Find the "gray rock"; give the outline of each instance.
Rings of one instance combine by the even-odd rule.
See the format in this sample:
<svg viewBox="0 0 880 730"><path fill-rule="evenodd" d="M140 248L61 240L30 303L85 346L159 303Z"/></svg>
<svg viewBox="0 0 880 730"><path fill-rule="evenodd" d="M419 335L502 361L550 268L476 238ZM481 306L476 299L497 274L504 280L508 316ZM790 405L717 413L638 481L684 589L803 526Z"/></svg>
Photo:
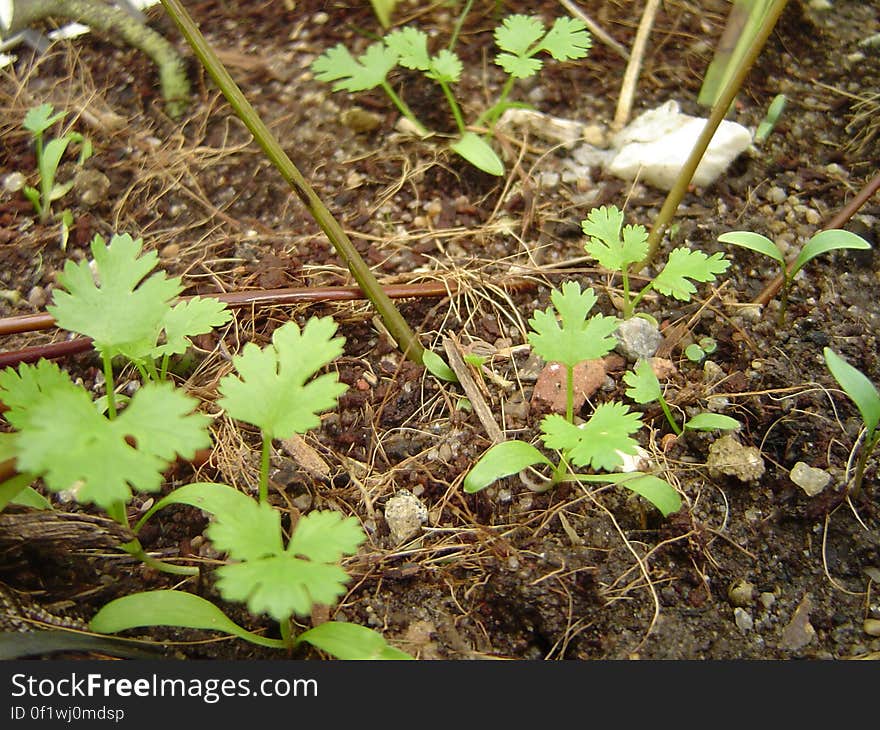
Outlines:
<svg viewBox="0 0 880 730"><path fill-rule="evenodd" d="M642 317L633 317L622 322L615 333L618 343L617 350L631 362L635 362L640 359L647 359L653 357L663 340L663 336L655 325Z"/></svg>
<svg viewBox="0 0 880 730"><path fill-rule="evenodd" d="M727 434L714 441L709 447L709 452L706 464L710 474L715 478L722 475L732 476L743 482L757 481L764 474L765 468L764 461L759 449L755 447L744 446L731 435Z"/></svg>
<svg viewBox="0 0 880 730"><path fill-rule="evenodd" d="M831 475L824 470L812 467L803 462L798 461L790 471L790 478L793 483L802 488L807 495L812 497L822 492L831 480Z"/></svg>
<svg viewBox="0 0 880 730"><path fill-rule="evenodd" d="M393 543L397 546L417 534L422 526L428 519L428 510L420 500L407 490L401 490L386 502L384 513L385 519L388 525Z"/></svg>

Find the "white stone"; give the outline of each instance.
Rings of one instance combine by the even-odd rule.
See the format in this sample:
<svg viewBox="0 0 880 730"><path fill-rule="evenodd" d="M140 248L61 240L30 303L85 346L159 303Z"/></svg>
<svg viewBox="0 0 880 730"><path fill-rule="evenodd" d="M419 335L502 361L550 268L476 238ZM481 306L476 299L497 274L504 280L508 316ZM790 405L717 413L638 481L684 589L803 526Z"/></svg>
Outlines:
<svg viewBox="0 0 880 730"><path fill-rule="evenodd" d="M618 152L606 168L610 173L627 180L639 179L664 190L670 190L708 120L682 114L676 101L670 101L659 107L643 113L614 137L612 145ZM693 184L702 187L708 186L727 168L734 159L751 145L752 135L747 128L737 123L725 120L718 127L692 179Z"/></svg>
<svg viewBox="0 0 880 730"><path fill-rule="evenodd" d="M417 534L422 526L428 519L428 511L424 504L408 490L401 490L386 502L384 515L390 531L392 540L395 545L400 544Z"/></svg>
<svg viewBox="0 0 880 730"><path fill-rule="evenodd" d="M831 475L824 470L812 467L803 462L798 461L790 471L790 478L793 483L802 488L807 495L811 497L816 495L822 492L831 480Z"/></svg>

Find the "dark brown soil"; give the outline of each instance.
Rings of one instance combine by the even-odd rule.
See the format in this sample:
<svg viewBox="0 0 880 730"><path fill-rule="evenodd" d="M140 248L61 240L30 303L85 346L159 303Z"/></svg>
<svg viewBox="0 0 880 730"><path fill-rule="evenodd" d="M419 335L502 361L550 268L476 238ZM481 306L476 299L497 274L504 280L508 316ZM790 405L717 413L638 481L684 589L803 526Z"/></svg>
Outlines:
<svg viewBox="0 0 880 730"><path fill-rule="evenodd" d="M229 355L251 340L263 345L283 321L333 314L347 343L336 370L351 389L306 442L330 467L329 478L314 477L276 443L272 500L292 515L321 506L359 517L369 540L348 563L351 591L329 615L379 629L389 642L423 659L512 658L593 659L878 658L880 639L865 633L865 619L879 619L880 531L875 463L859 499L846 499L846 469L859 434L858 413L831 379L821 355L827 344L878 383L878 265L876 255L829 254L811 263L794 286L785 327L776 326L775 302L757 317L747 307L777 273L759 255L729 248L730 274L691 303L654 298L646 308L665 327L667 355L678 367L667 392L676 409L705 408L709 394L729 399L728 412L744 423L739 440L762 451L764 476L752 482L711 474L705 466L711 435L689 435L662 449L669 428L661 412L647 411L643 445L681 493L685 507L669 519L624 492L563 487L539 495L514 478L472 496L462 492L463 477L491 442L476 413L459 408L462 392L403 359L364 301L237 309L234 325L198 343L198 366L181 379L216 415L214 452L203 466L183 465L169 476L168 488L193 480L217 480L252 491L259 472L259 435L219 413L212 403ZM541 141L504 138L510 178L481 174L431 140L420 142L395 135L396 111L381 93L334 94L308 71L311 60L337 41L362 50L380 30L368 3L300 2L211 0L186 6L272 132L341 223L383 283L446 282L450 295L400 300L400 310L426 346L442 354L444 337L454 335L463 347L484 343L491 353L483 396L509 437L530 440L538 436L525 335L532 311L548 306L550 287L571 278L595 287L608 314L610 278L585 257L579 223L598 204L625 207L628 222L652 225L666 193L593 170L592 179L540 188L539 173L560 169L562 152L546 154ZM40 226L20 193L0 192L0 316L43 311L65 258L83 258L93 234L131 233L159 252L166 270L184 277L188 294L353 284L320 229L258 149L162 12L154 7L147 17L185 53L196 95L184 119L166 117L149 58L94 34L56 45L38 59L21 49L15 65L0 72L0 176L34 170L33 151L20 123L27 108L48 100L79 117L75 128L91 137L97 153L85 165L110 179L108 194L88 208L72 192L61 202L74 213L75 227L66 251L59 248L57 225ZM859 43L880 30L877 2L835 0L830 11L792 0L736 103L733 119L754 128L777 92L788 95L788 107L768 142L743 154L717 183L688 192L663 251L684 243L714 253L723 231L749 229L797 245L832 219L878 170L877 123L863 113L880 88L880 51ZM113 551L108 540L84 545L0 540L0 580L45 602L68 601L72 612L87 618L113 597L173 583ZM694 102L730 3L675 0L662 4L644 60L633 115L674 98L688 114L707 114ZM542 112L607 126L613 118L625 61L596 39L587 60L547 64L538 81L516 91ZM456 90L472 118L504 81L492 61L491 30L508 12L539 12L549 20L565 11L555 3L476 1L463 27L458 47L467 76ZM151 551L210 555L201 537L207 519L195 509L171 509L160 513L142 540ZM282 658L241 642L192 643L205 635L162 629L149 634L188 658ZM420 498L429 515L419 535L394 545L382 512L388 499L404 488ZM586 0L578 4L625 47L631 46L644 3ZM457 16L453 4L401 2L398 14L446 42ZM450 127L442 100L415 74L394 79L417 113L441 131ZM822 493L810 498L788 478L798 460L827 471L833 479ZM684 345L705 335L716 339L714 380L682 354ZM846 226L876 245L880 205L875 195ZM62 360L72 373L97 390L98 359L88 352ZM62 340L67 335L51 330L4 336L2 351ZM357 105L379 116L374 131L357 133L339 122L340 113ZM593 399L624 398L621 366ZM229 616L254 630L272 625L229 604ZM182 586L219 602L207 575Z"/></svg>

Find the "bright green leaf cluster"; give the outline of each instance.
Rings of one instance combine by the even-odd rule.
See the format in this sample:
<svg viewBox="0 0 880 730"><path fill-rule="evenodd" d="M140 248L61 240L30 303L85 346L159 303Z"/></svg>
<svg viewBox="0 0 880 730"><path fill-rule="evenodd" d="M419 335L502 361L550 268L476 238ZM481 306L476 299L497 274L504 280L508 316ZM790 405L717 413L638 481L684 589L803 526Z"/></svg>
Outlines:
<svg viewBox="0 0 880 730"><path fill-rule="evenodd" d="M126 234L113 236L108 245L99 234L91 241L94 269L85 261L77 263L68 260L58 280L60 288L54 292L54 303L47 308L61 328L91 337L97 350L105 357L123 356L141 366L163 356L184 353L190 344L189 337L206 333L228 321L231 315L225 305L217 299L199 297L173 304L183 288L179 277L168 278L163 271L152 273L158 263L158 255L153 251L142 254L143 241Z"/></svg>
<svg viewBox="0 0 880 730"><path fill-rule="evenodd" d="M4 417L18 431L15 447L19 470L43 479L52 491L74 490L79 503L94 503L107 510L130 499L132 489L150 492L158 490L163 482L163 472L177 455L191 459L197 450L209 446L208 417L192 412L199 403L167 383L148 383L138 390L118 418L111 421L99 413L86 390L76 385L53 363L43 360L34 366L22 364L17 371L8 368L0 373L0 398L9 408Z"/></svg>
<svg viewBox="0 0 880 730"><path fill-rule="evenodd" d="M497 46L503 51L496 56L496 63L500 66L513 78L526 78L534 75L541 70L543 63L537 56L543 50L559 61L573 60L585 57L591 47L592 41L584 23L580 19L566 18L557 19L551 29L545 33L545 27L539 18L520 14L507 17L495 31L495 39Z"/></svg>
<svg viewBox="0 0 880 730"><path fill-rule="evenodd" d="M295 433L304 433L320 425L319 412L335 407L339 396L347 390L347 385L338 382L336 373L327 373L311 380L317 371L343 353L344 337L333 337L338 326L331 317L309 319L302 331L292 320L274 331L271 345L262 349L253 343L248 343L241 354L232 359L238 373L225 376L219 384L220 404L233 418L255 425L273 438L288 438Z"/></svg>
<svg viewBox="0 0 880 730"><path fill-rule="evenodd" d="M629 411L626 404L611 402L598 405L589 420L578 426L571 423L558 414L550 414L543 419L541 426L544 446L564 452L572 463L578 466L588 466L598 470L610 471L620 466L624 455L634 455L638 453L638 443L630 436L641 428L641 414Z"/></svg>

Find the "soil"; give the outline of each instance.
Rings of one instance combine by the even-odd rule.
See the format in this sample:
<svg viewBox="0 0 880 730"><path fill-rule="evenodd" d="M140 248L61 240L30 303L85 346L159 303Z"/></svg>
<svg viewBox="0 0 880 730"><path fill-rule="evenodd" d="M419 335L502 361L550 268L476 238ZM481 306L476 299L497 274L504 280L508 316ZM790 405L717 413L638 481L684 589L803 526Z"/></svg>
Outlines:
<svg viewBox="0 0 880 730"><path fill-rule="evenodd" d="M308 470L301 455L275 442L272 499L290 519L317 507L357 516L369 539L344 566L353 578L342 602L311 617L356 622L379 630L390 643L422 659L847 659L880 657L880 639L866 631L866 619L879 619L880 535L875 461L870 463L861 495L847 495L847 479L860 434L859 414L830 377L821 354L827 344L879 383L877 293L880 262L874 252L826 254L808 265L792 288L785 326L777 326L777 298L763 310L749 306L777 273L767 259L717 242L722 231L751 229L796 247L831 220L878 171L877 96L880 85L880 51L861 42L880 31L880 4L861 0L834 0L828 10L792 0L737 99L731 118L754 129L777 93L787 94L787 108L767 142L746 152L711 187L689 189L657 260L677 244L725 252L734 264L715 285L701 285L693 302L648 298L645 308L664 328L663 354L675 365L666 394L679 416L716 406L743 422L736 439L760 450L764 473L746 481L705 466L715 432L671 440L664 414L648 408L640 438L653 463L680 491L684 507L668 518L624 490L563 485L539 494L520 478L508 478L473 496L462 491L463 477L492 442L479 416L463 406L463 391L404 359L366 301L315 301L239 308L230 327L199 339L179 383L199 395L214 418L214 448L204 464L179 464L164 490L195 480L220 481L253 492L259 473L259 434L224 415L214 404L217 381L246 341L263 345L284 321L332 314L347 345L334 368L350 389L303 444L328 467L324 476ZM550 289L571 278L595 288L607 315L619 283L585 257L579 224L596 205L625 207L627 222L652 225L666 192L594 169L578 179L551 183L566 154L538 138L499 137L509 174L499 178L477 171L434 139L419 140L396 133L397 112L382 93L335 94L308 70L314 57L338 42L360 51L381 31L368 3L209 0L186 6L258 112L385 285L435 282L448 293L398 299L399 309L425 346L443 354L444 338L488 357L478 387L505 436L535 442L543 407L532 397L538 370L526 341L527 319L548 305ZM354 284L324 235L247 133L159 7L149 10L148 22L181 49L195 91L181 120L166 116L152 63L142 53L93 34L55 45L38 58L20 47L16 63L0 72L0 177L35 170L33 148L20 124L27 109L46 100L69 112L96 150L84 166L105 176L110 185L89 204L78 185L61 201L76 221L64 251L56 224L40 225L21 192L0 192L0 317L43 312L65 259L82 260L95 233L140 235L170 274L183 276L187 294ZM38 601L87 618L113 597L175 584L213 599L248 629L274 632L272 622L219 599L209 577L179 584L111 549L119 535L96 526L84 543L80 531L43 540L0 539L0 581ZM730 6L721 0L663 2L644 56L632 116L674 98L686 113L707 115L695 100ZM535 83L518 85L516 96L545 113L607 127L613 119L626 62L596 38L586 60L547 64ZM455 91L472 119L504 83L492 60L491 31L508 12L538 12L547 20L566 12L556 2L477 2L464 21L457 48L467 72ZM155 554L216 558L202 534L208 520L191 507L159 512L141 540ZM213 641L205 631L138 630L187 659L285 658L238 640ZM584 0L578 5L624 47L631 48L644 2ZM440 47L451 35L460 4L400 2L394 21L426 29ZM426 123L443 132L453 127L440 94L409 73L394 77L395 86ZM384 516L385 505L403 489L419 499L428 515L416 534L396 544ZM59 361L100 395L100 360L88 351ZM828 487L810 497L788 477L799 460L830 474ZM845 225L876 245L880 203L875 195ZM626 400L620 360L577 415L606 400ZM65 340L68 335L51 329L4 336L3 351ZM688 361L683 346L708 335L718 343L709 366ZM356 107L369 112L376 128L357 132L340 119ZM99 513L70 503L57 503L61 513ZM150 495L138 495L129 507L136 515ZM58 175L65 180L75 168L69 160Z"/></svg>

